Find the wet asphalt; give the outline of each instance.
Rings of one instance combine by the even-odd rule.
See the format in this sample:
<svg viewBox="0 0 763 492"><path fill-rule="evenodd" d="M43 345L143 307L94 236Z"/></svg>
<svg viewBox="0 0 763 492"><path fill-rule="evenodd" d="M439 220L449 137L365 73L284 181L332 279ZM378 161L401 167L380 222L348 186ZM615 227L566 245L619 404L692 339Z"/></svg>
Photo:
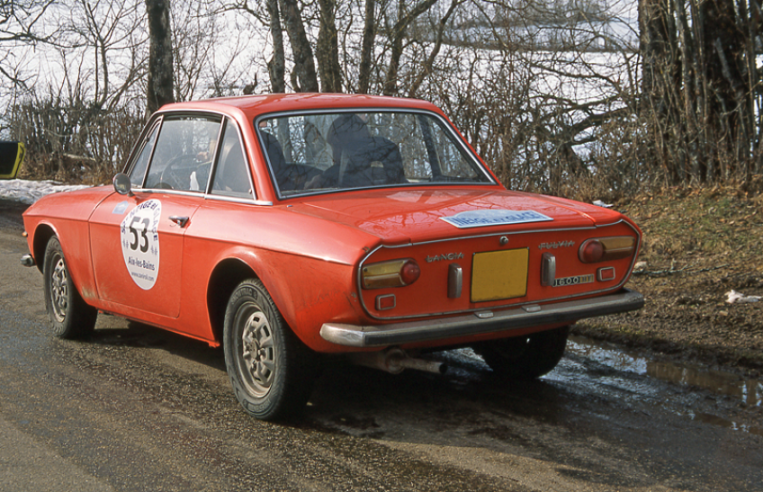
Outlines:
<svg viewBox="0 0 763 492"><path fill-rule="evenodd" d="M39 271L19 264L26 247L14 209L0 218L0 491L49 490L187 491L289 490L426 491L574 491L763 490L763 384L705 368L680 367L581 339L571 341L561 365L544 379L527 383L500 381L469 349L432 355L450 366L445 376L408 372L396 376L333 361L322 374L303 417L287 424L262 423L246 416L233 397L225 371L222 351L192 340L102 314L92 340L81 342L56 340L48 332Z"/></svg>

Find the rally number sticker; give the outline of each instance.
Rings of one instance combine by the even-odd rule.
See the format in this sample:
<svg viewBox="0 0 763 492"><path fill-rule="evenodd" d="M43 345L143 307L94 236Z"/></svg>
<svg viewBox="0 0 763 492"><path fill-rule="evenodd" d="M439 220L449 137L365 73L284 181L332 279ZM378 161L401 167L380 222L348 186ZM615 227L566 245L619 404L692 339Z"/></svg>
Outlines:
<svg viewBox="0 0 763 492"><path fill-rule="evenodd" d="M131 278L142 289L149 290L155 285L159 269L160 259L159 239L157 231L161 214L161 201L152 199L140 204L130 211L121 223L121 232L120 237L124 261Z"/></svg>

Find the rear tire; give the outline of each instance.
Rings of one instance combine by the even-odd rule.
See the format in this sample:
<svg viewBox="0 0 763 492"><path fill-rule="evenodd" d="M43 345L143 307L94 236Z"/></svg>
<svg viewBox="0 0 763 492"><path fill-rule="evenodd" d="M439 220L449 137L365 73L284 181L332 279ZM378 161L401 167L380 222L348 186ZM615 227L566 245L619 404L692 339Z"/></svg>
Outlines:
<svg viewBox="0 0 763 492"><path fill-rule="evenodd" d="M536 333L529 335L498 340L482 342L472 348L479 354L495 373L503 377L518 379L534 379L543 375L554 369L563 356L569 332L569 326L559 328Z"/></svg>
<svg viewBox="0 0 763 492"><path fill-rule="evenodd" d="M263 284L258 279L250 279L240 283L233 292L226 308L223 338L226 366L236 398L245 410L253 417L263 420L278 420L295 414L303 409L309 398L315 377L315 354L298 340L285 323Z"/></svg>
<svg viewBox="0 0 763 492"><path fill-rule="evenodd" d="M93 332L97 316L97 310L86 304L80 295L70 276L65 258L58 238L54 236L48 242L45 253L43 268L46 309L49 315L54 335L59 338L68 339L85 338Z"/></svg>

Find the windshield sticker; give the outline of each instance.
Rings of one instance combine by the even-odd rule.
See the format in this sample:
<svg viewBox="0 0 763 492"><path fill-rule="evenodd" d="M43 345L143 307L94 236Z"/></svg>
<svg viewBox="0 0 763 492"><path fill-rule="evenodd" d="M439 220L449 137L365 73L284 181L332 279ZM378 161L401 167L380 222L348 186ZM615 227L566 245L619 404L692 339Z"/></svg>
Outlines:
<svg viewBox="0 0 763 492"><path fill-rule="evenodd" d="M121 232L120 237L124 261L131 278L141 289L148 290L154 287L157 278L160 262L159 240L157 231L161 214L161 204L159 200L152 199L140 204L130 211L121 223Z"/></svg>
<svg viewBox="0 0 763 492"><path fill-rule="evenodd" d="M533 210L524 210L520 211L512 210L478 210L472 211L462 212L450 217L441 217L442 220L460 229L501 225L508 225L522 223L548 221L552 221L552 218Z"/></svg>

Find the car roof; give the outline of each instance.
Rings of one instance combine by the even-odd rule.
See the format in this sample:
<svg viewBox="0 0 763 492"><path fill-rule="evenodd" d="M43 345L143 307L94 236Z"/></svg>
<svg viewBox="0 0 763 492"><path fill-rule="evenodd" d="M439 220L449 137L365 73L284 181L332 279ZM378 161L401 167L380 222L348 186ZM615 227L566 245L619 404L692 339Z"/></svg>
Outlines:
<svg viewBox="0 0 763 492"><path fill-rule="evenodd" d="M436 106L428 102L420 100L395 97L354 94L310 93L290 93L288 94L278 94L258 95L218 98L192 102L172 103L163 106L160 111L193 110L209 110L226 112L232 108L237 108L252 118L267 113L306 110L312 110L350 108L395 108L428 110L443 114Z"/></svg>

